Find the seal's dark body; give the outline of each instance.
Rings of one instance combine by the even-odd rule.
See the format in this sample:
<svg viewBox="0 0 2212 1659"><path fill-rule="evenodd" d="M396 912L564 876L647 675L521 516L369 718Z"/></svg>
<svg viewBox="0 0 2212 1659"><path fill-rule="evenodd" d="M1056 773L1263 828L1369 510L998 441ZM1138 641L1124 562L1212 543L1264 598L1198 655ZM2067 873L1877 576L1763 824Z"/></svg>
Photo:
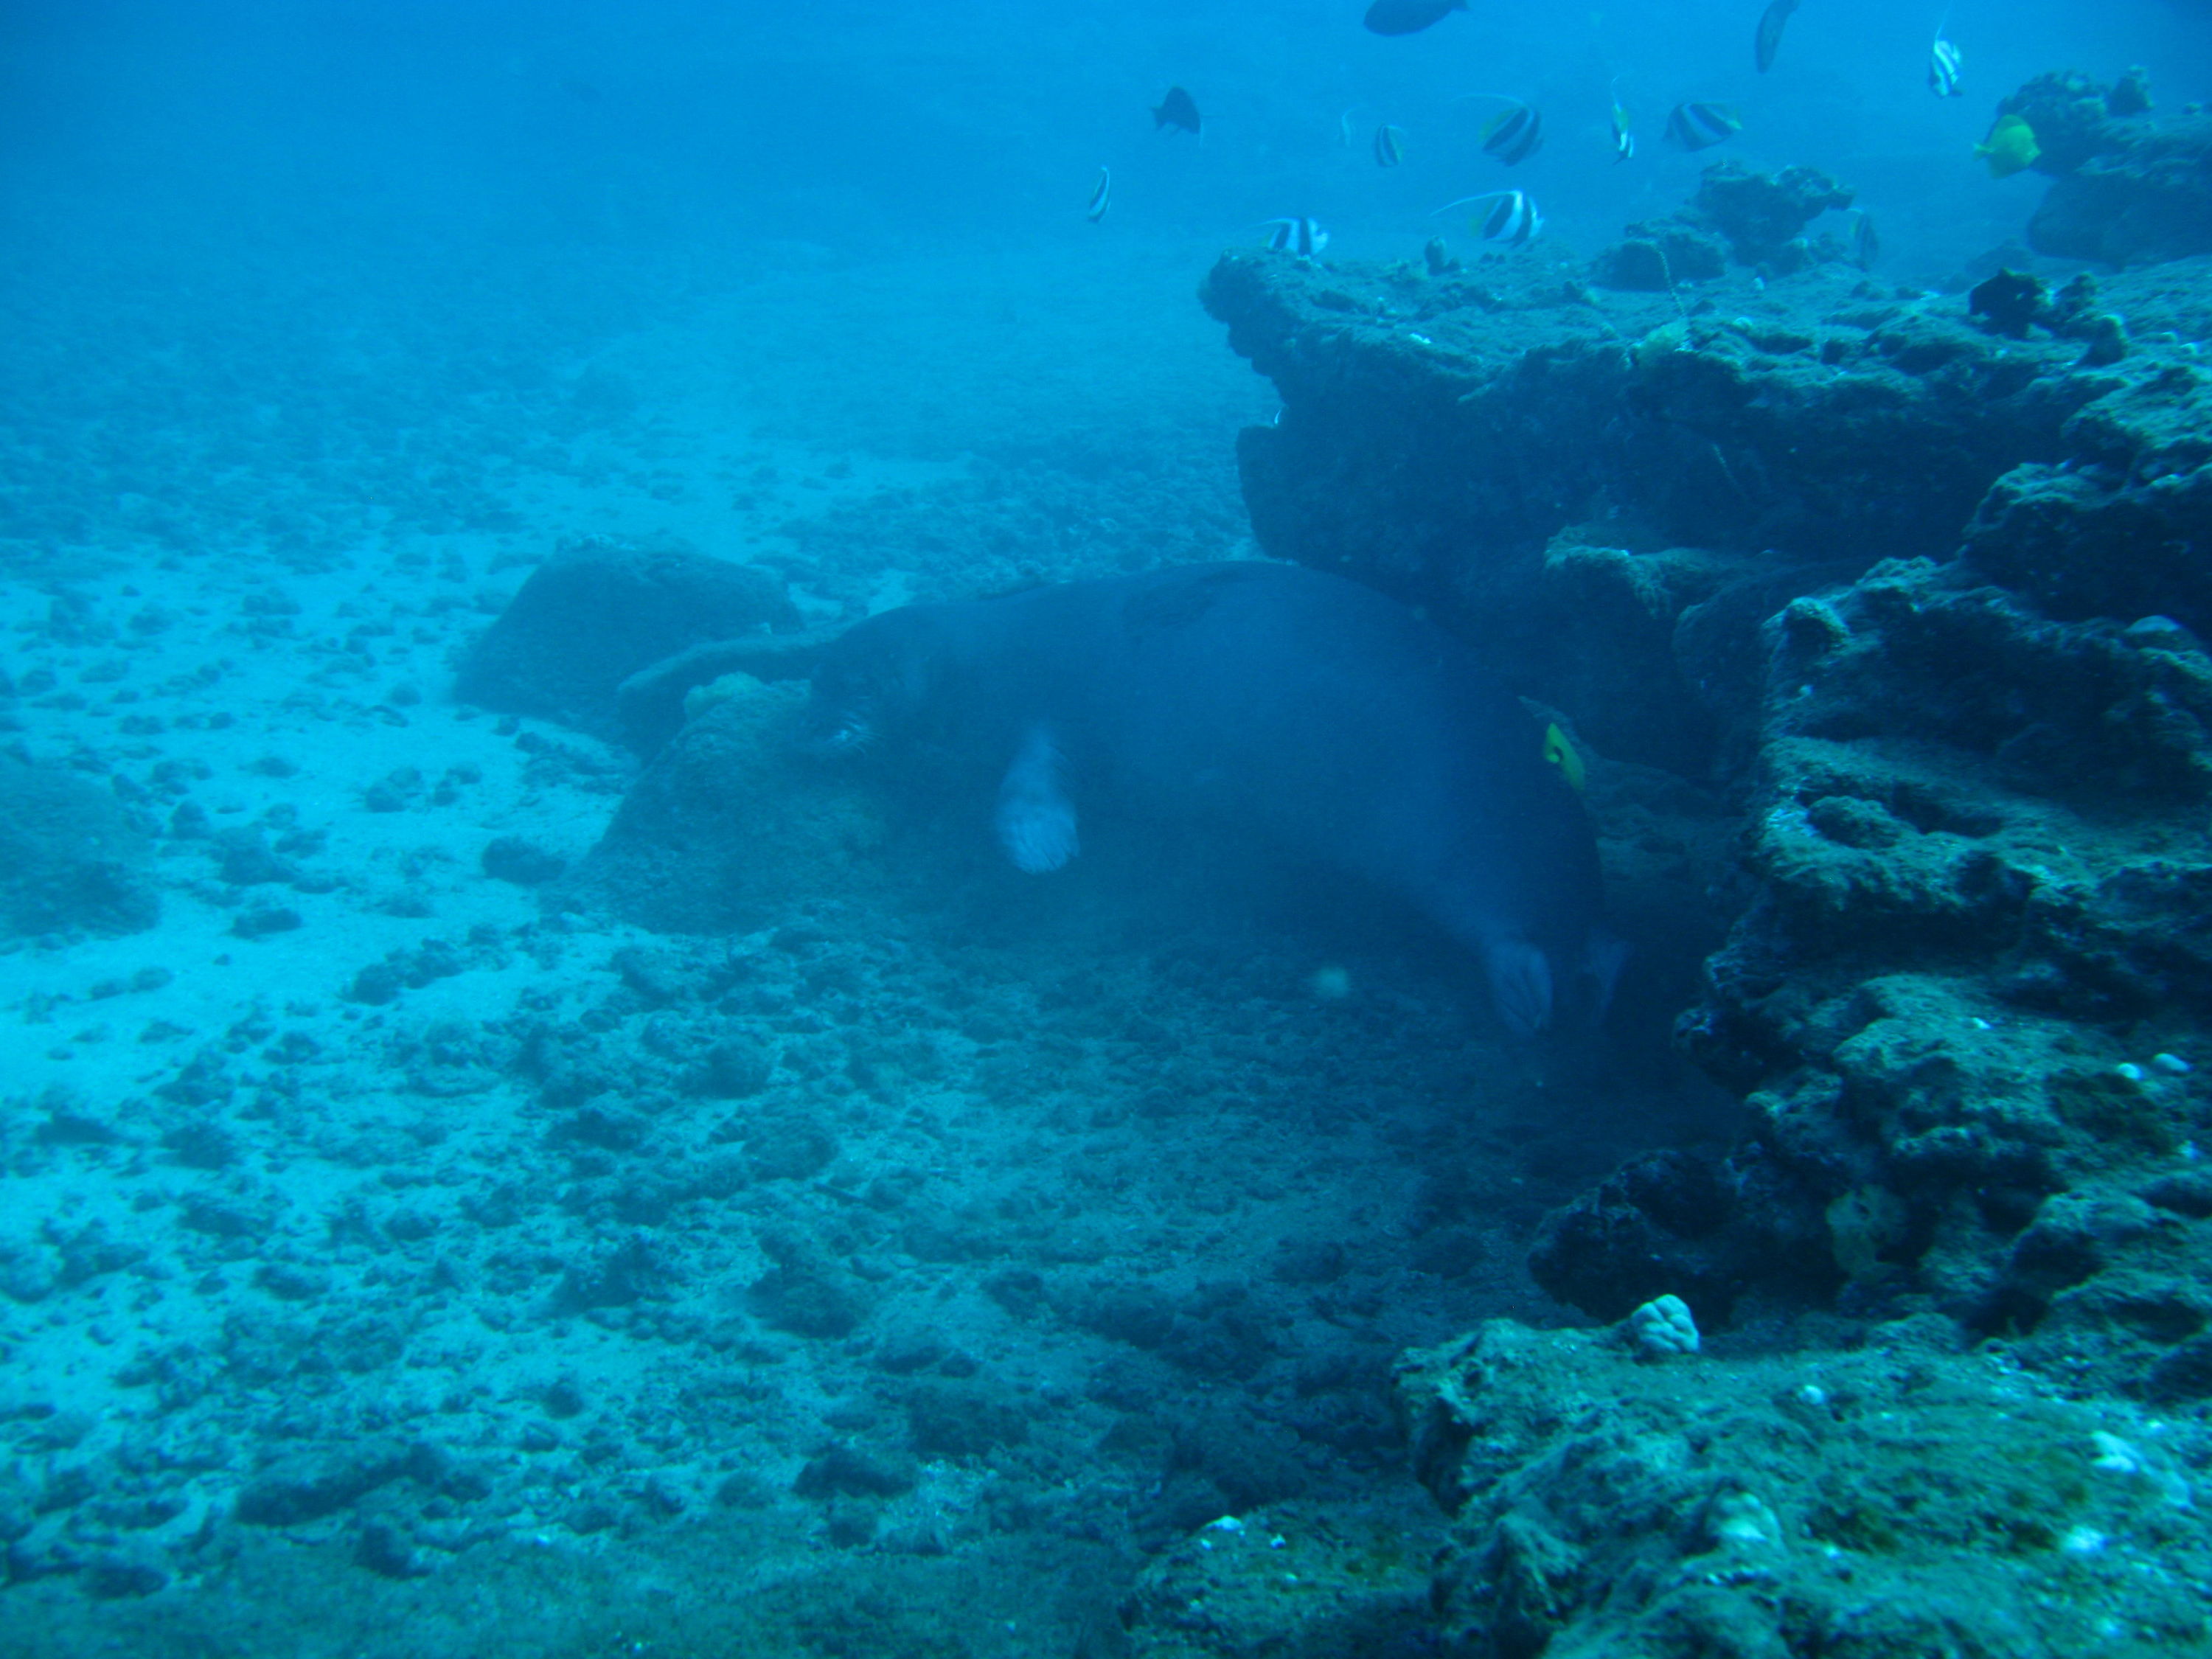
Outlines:
<svg viewBox="0 0 2212 1659"><path fill-rule="evenodd" d="M1003 764L1048 741L1075 810L1104 798L1256 834L1405 897L1482 957L1502 1015L1523 1031L1547 1023L1556 984L1595 971L1601 889L1594 836L1578 799L1542 752L1541 728L1462 642L1371 589L1296 567L1250 562L1185 567L1136 576L1060 585L981 602L908 607L869 619L836 643L815 675L816 715L827 731L982 744Z"/></svg>

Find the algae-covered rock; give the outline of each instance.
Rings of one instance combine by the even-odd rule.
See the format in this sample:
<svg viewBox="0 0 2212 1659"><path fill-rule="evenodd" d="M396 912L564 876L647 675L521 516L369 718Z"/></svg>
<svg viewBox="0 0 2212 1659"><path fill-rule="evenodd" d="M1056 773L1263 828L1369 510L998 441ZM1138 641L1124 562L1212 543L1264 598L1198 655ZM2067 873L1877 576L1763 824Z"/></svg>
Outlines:
<svg viewBox="0 0 2212 1659"><path fill-rule="evenodd" d="M703 642L795 629L799 622L779 578L763 568L708 557L672 538L632 541L589 537L564 544L531 577L471 651L457 677L456 695L488 708L546 718L611 740L623 737L617 708L618 690L631 675Z"/></svg>
<svg viewBox="0 0 2212 1659"><path fill-rule="evenodd" d="M2212 793L2212 663L2184 632L2049 620L1966 566L1881 565L1844 592L1793 602L1771 623L1769 690L1745 851L1761 890L1708 967L1707 995L1682 1032L1710 1068L1747 1091L1756 1129L1736 1169L1765 1172L1767 1209L1734 1220L1775 1240L1768 1283L1806 1291L1802 1241L1826 1233L1835 1271L1859 1300L1921 1296L1982 1330L2033 1331L2057 1292L2103 1271L2102 1258L2073 1281L2021 1268L2021 1243L2052 1206L2094 1188L2158 1181L2185 1164L2212 1120L2212 1107L2186 1063L2154 1070L2141 1062L2212 1020L2212 853L2202 825ZM2139 1348L2123 1375L2136 1382L2188 1328ZM2148 1238L2116 1243L2111 1266L2144 1268ZM1553 1267L1554 1282L1577 1285L1596 1273L1587 1259ZM2175 1221L2159 1233L2167 1247L2203 1224Z"/></svg>
<svg viewBox="0 0 2212 1659"><path fill-rule="evenodd" d="M738 931L765 925L811 900L831 894L843 899L879 889L883 878L874 853L886 836L881 807L837 769L793 754L789 727L807 695L801 684L767 684L732 676L696 701L700 714L660 750L631 788L600 841L559 891L562 900L606 910L648 927L680 933Z"/></svg>
<svg viewBox="0 0 2212 1659"><path fill-rule="evenodd" d="M2135 68L2110 85L2071 70L2039 76L1998 104L1999 116L2017 116L2033 129L2039 153L2032 165L2055 181L2027 227L2028 245L2045 255L2133 266L2212 252L2212 117L2195 109L2172 117L2154 114L2144 71Z"/></svg>
<svg viewBox="0 0 2212 1659"><path fill-rule="evenodd" d="M2029 594L2051 614L2067 618L2103 616L2130 623L2152 614L2167 616L2199 632L2212 631L2212 574L2199 550L2212 541L2212 376L2183 363L2170 363L2119 384L2072 416L2063 432L2066 459L2025 463L1997 480L1966 529L1966 550L1978 568Z"/></svg>
<svg viewBox="0 0 2212 1659"><path fill-rule="evenodd" d="M150 880L150 844L112 793L68 771L0 752L0 933L32 934L82 930L97 933L129 933L151 927L159 918L160 901Z"/></svg>
<svg viewBox="0 0 2212 1659"><path fill-rule="evenodd" d="M1805 230L1821 213L1849 208L1855 193L1812 167L1790 167L1773 175L1753 171L1732 161L1706 167L1697 193L1685 207L1667 217L1629 225L1626 241L1601 253L1593 264L1593 280L1605 288L1658 291L1720 276L1729 262L1763 269L1769 276L1794 274L1825 257L1841 258L1842 249L1816 250L1805 240Z"/></svg>
<svg viewBox="0 0 2212 1659"><path fill-rule="evenodd" d="M1431 1518L1379 1501L1364 1507L1287 1505L1218 1518L1161 1553L1146 1569L1121 1609L1133 1659L1330 1659L1338 1655L1413 1653L1426 1650L1430 1631L1428 1554L1440 1530Z"/></svg>
<svg viewBox="0 0 2212 1659"><path fill-rule="evenodd" d="M2192 1585L2212 1560L2212 1539L2195 1514L2183 1466L2197 1443L2161 1444L2155 1425L2039 1395L1912 1323L1888 1328L1866 1350L1757 1359L1641 1362L1615 1333L1539 1332L1499 1319L1452 1343L1406 1355L1397 1370L1398 1397L1418 1475L1455 1522L1449 1543L1437 1554L1434 1592L1439 1651L1471 1659L1536 1655L1641 1659L1688 1654L1980 1655L1983 1659L2208 1650L2212 1626Z"/></svg>
<svg viewBox="0 0 2212 1659"><path fill-rule="evenodd" d="M1996 341L1967 323L1957 301L1887 297L1848 268L1826 264L1760 289L1735 276L1686 318L1665 293L1571 296L1555 269L1530 261L1478 267L1484 281L1422 278L1391 266L1308 269L1270 256L1230 254L1208 276L1204 300L1284 398L1280 420L1239 434L1239 463L1256 537L1269 553L1367 580L1466 635L1522 690L1595 729L1626 726L1620 758L1694 769L1716 735L1698 730L1703 677L1648 668L1651 639L1728 586L1786 604L1795 574L1853 574L1879 550L1948 556L1963 523L1994 481L2024 461L2057 459L2065 419L2111 385L2072 374L2082 348L2072 340ZM1765 613L1734 603L1706 614L1695 642L1702 660L1743 654ZM1626 553L1610 574L1577 548ZM1562 603L1572 589L1595 601L1578 612ZM1701 550L1692 580L1679 550Z"/></svg>

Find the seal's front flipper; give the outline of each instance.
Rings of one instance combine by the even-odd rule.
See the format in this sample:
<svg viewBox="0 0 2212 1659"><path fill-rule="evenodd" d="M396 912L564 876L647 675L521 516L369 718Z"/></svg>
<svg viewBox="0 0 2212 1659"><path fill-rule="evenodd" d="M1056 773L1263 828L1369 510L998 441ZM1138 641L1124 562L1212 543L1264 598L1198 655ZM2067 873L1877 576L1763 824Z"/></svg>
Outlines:
<svg viewBox="0 0 2212 1659"><path fill-rule="evenodd" d="M1000 786L995 822L999 839L1016 867L1028 873L1044 873L1061 868L1079 853L1076 811L1062 785L1063 758L1049 729L1039 723L1030 729Z"/></svg>

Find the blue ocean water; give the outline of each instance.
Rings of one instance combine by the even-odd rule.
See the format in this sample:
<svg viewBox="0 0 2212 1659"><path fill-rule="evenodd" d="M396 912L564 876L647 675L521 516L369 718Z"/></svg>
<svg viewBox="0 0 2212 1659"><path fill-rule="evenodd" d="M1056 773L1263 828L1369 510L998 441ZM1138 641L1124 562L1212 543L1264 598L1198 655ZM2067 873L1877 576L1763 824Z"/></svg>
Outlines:
<svg viewBox="0 0 2212 1659"><path fill-rule="evenodd" d="M1757 4L1473 5L1410 35L1375 33L1356 0L1164 6L14 0L0 21L0 1651L14 1654L1297 1654L2201 1651L2212 1313L2197 885L2212 667L2197 645L2198 342L2212 320L2212 13L2184 0L1808 0L1756 68ZM1082 855L1049 875L1007 869L991 817L1011 754L933 729L836 764L794 741L825 643L872 614L1180 566L1291 558L1381 589L1501 674L1593 825L1610 921L1553 962L1559 1017L1516 1032L1476 931L1233 824L1180 820L1069 734L1027 726L1014 783L1082 817ZM1759 1647L1633 1624L1656 1582L1826 1607L1850 1572L1901 1607L2058 1608L1996 1632L1949 1610L1853 1647L1832 1608ZM1712 168L1816 170L1850 197L1759 243L1692 216L1716 269L1607 283L1608 250L1659 246ZM2060 71L2108 149L1993 176L1999 102ZM2091 177L2136 253L2094 258L2030 227L2046 194ZM1602 1460L1543 1437L1660 1413L1611 1486L1542 1483ZM1671 1486L1749 1413L1814 1449ZM1496 1320L1533 1346L1450 1389L1416 1364ZM1517 189L1541 233L1489 245L1451 201ZM1516 102L1542 116L1542 146L1510 167L1484 144ZM1668 1293L1705 1329L1693 1356L1645 1338ZM1640 1528L1674 1540L1631 1571L1593 1540ZM1726 112L1711 149L1668 141L1684 105ZM1930 92L1936 42L1956 45L1961 95ZM2013 330L2000 272L2039 284ZM1154 117L1180 87L1200 131Z"/></svg>

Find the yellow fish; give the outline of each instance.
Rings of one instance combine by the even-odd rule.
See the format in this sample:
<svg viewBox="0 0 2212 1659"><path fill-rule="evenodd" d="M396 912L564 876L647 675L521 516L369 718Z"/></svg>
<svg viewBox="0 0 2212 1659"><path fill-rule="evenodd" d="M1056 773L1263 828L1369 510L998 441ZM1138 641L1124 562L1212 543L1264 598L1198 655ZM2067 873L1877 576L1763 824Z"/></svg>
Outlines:
<svg viewBox="0 0 2212 1659"><path fill-rule="evenodd" d="M1974 153L1984 160L1992 178L2006 178L2026 169L2042 155L2032 126L2020 116L2008 114L1998 118L1984 142L1976 147Z"/></svg>
<svg viewBox="0 0 2212 1659"><path fill-rule="evenodd" d="M1565 781L1577 793L1582 793L1584 787L1586 774L1583 763L1559 725L1553 723L1547 726L1544 735L1543 757L1547 762L1558 767Z"/></svg>

